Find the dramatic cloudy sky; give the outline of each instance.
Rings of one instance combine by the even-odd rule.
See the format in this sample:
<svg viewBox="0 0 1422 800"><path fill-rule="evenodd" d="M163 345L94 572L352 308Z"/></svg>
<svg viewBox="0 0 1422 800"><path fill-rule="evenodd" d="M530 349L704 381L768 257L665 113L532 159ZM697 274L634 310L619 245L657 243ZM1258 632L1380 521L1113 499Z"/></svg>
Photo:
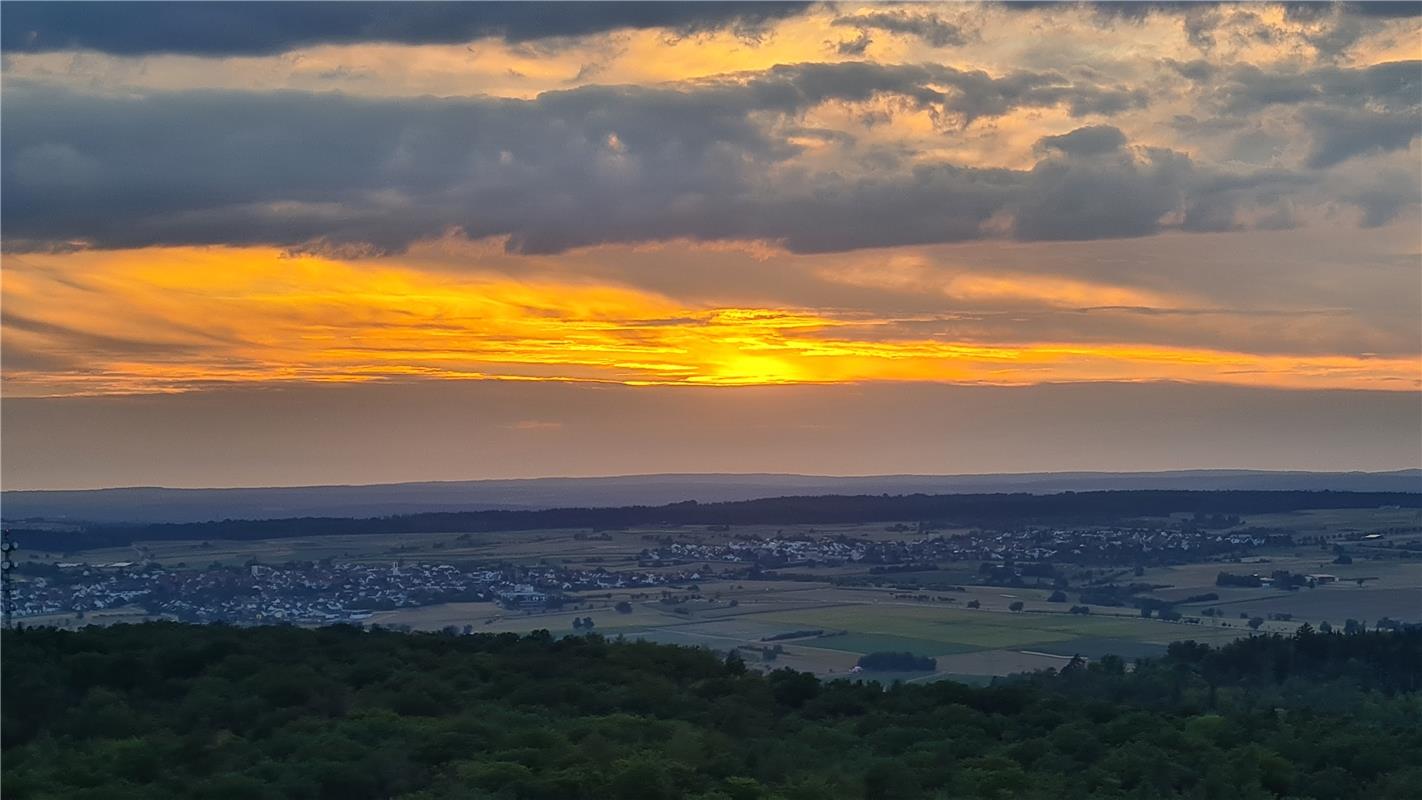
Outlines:
<svg viewBox="0 0 1422 800"><path fill-rule="evenodd" d="M308 483L673 471L954 472L1223 467L1379 469L1422 465L1422 4L768 4L7 3L2 17L3 477L5 488Z"/></svg>

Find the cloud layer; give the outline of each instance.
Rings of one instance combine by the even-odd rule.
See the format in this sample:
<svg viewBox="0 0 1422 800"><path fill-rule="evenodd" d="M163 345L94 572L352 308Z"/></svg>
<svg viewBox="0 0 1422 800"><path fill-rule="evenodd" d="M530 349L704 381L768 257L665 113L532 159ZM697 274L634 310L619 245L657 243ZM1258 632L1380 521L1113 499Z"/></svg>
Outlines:
<svg viewBox="0 0 1422 800"><path fill-rule="evenodd" d="M923 118L946 138L1013 115L1048 109L1072 119L1101 118L1149 104L1148 93L1053 72L1020 71L998 76L939 65L850 63L805 64L658 86L585 86L532 98L361 98L329 93L174 92L108 97L11 81L6 87L3 149L4 235L9 251L200 244L364 247L385 253L454 231L472 239L504 235L516 251L546 253L579 246L674 239L767 241L803 253L1002 237L1030 240L1080 240L1151 235L1165 229L1214 230L1292 223L1292 203L1330 201L1363 206L1367 223L1385 222L1416 197L1406 191L1386 202L1386 189L1321 199L1325 169L1359 157L1407 149L1419 133L1418 62L1264 78L1253 71L1231 73L1220 86L1224 115L1290 104L1313 140L1304 162L1290 168L1198 163L1188 152L1130 142L1118 127L1099 123L1038 139L1030 169L965 165L870 140L875 113ZM805 128L807 118L826 109L848 110L862 121L846 130ZM1253 224L1236 213L1242 204L1254 210Z"/></svg>
<svg viewBox="0 0 1422 800"><path fill-rule="evenodd" d="M1416 388L1410 361L1420 350L1415 303L1422 83L1417 20L1392 8L1212 4L882 5L640 4L588 5L217 4L66 6L7 6L0 149L7 381L36 393L194 389L225 382L480 377L721 384L915 379L988 383L1169 379L1316 387ZM261 330L297 341L364 340L361 351L273 347ZM223 303L241 311L221 325ZM489 301L470 311L461 295Z"/></svg>
<svg viewBox="0 0 1422 800"><path fill-rule="evenodd" d="M10 487L359 481L674 470L869 472L1216 467L1371 468L1417 466L1422 270L1422 3L5 3L0 39L0 231L3 256L4 483Z"/></svg>
<svg viewBox="0 0 1422 800"><path fill-rule="evenodd" d="M575 3L496 2L460 3L412 2L176 2L115 2L15 2L7 5L5 27L0 33L0 48L14 52L89 50L127 56L173 53L210 56L263 55L312 46L374 42L414 45L459 43L492 37L515 42L593 35L621 30L660 29L682 36L727 29L749 37L759 35L770 23L807 11L808 2L631 2Z"/></svg>
<svg viewBox="0 0 1422 800"><path fill-rule="evenodd" d="M555 253L581 246L673 240L758 241L799 253L981 240L1084 241L1161 233L1290 228L1345 214L1371 228L1417 211L1414 147L1422 131L1422 77L1412 5L1058 4L868 6L740 3L488 4L296 3L15 3L6 8L3 139L4 248L10 252L176 245L266 245L356 253L400 252L416 242L448 235L503 237L514 252ZM470 41L512 60L520 47L576 73L559 83L513 70L499 81L529 84L528 94L490 91L483 73L440 94L409 92L393 79L405 60L459 75ZM232 90L227 76L249 72L265 80L280 64L338 90ZM672 80L633 77L663 58L682 65ZM761 67L717 70L728 44L732 60ZM776 52L810 53L821 60L776 61ZM203 86L204 75L222 75L223 86Z"/></svg>

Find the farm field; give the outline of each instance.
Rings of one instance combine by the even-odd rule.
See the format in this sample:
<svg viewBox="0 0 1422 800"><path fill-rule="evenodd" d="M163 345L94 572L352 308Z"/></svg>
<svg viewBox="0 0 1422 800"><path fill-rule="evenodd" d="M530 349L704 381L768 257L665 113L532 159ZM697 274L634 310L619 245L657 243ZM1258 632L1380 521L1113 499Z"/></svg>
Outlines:
<svg viewBox="0 0 1422 800"><path fill-rule="evenodd" d="M81 615L70 612L42 615L26 618L23 624L39 626L50 626L58 628L79 628L89 625L105 625L139 623L152 619L143 609L135 606L121 606L108 609L86 612Z"/></svg>
<svg viewBox="0 0 1422 800"><path fill-rule="evenodd" d="M1095 659L1112 652L1127 659L1161 654L1170 641L1186 638L1219 643L1249 633L1243 626L1185 625L1123 615L1067 616L1060 607L1020 613L893 601L890 590L839 589L829 585L783 582L766 584L708 583L701 591L718 593L723 600L715 605L687 603L687 614L676 613L658 602L633 602L631 614L618 613L610 606L624 595L590 597L576 610L540 613L512 612L491 603L456 603L379 613L369 621L430 630L471 625L475 632L526 632L543 628L556 635L574 634L573 619L591 617L599 634L723 650L740 648L752 664L768 649L781 648L775 660L760 662L769 667L791 667L826 675L845 674L863 654L878 651L908 652L939 659L938 676L992 676L1028 669L1056 667L1076 654ZM969 594L1003 594L995 587L969 587ZM1281 631L1293 628L1280 622ZM918 673L913 679L932 677Z"/></svg>
<svg viewBox="0 0 1422 800"><path fill-rule="evenodd" d="M740 648L750 663L836 675L848 671L862 654L879 651L907 652L939 659L938 676L987 676L1055 666L1076 654L1095 659L1110 653L1130 658L1158 655L1172 640L1189 639L1219 643L1251 632L1241 617L1264 617L1260 632L1290 633L1304 622L1422 618L1422 562L1386 554L1383 550L1422 537L1417 510L1362 509L1253 516L1239 527L1287 528L1319 540L1252 552L1248 557L1144 568L1064 566L1071 581L1066 602L1050 603L1051 586L982 586L978 561L950 561L920 569L884 572L853 562L788 567L759 577L686 579L701 562L645 564L642 551L666 544L721 545L746 537L782 538L840 536L886 542L921 538L915 530L893 532L891 524L820 526L667 526L608 531L562 529L507 532L437 532L391 535L341 535L246 541L157 541L67 554L27 552L26 560L105 564L146 561L174 571L323 560L381 566L396 563L509 564L678 574L677 580L661 586L570 593L566 607L556 611L511 610L489 602L451 602L374 613L364 622L433 631L451 627L479 632L523 632L545 629L558 636L586 632L573 621L592 618L597 633L724 650ZM1209 593L1216 598L1177 605L1177 610L1199 624L1143 619L1134 607L1092 604L1089 616L1067 614L1088 579L1156 586L1139 596L1174 602ZM1336 576L1339 582L1299 591L1216 586L1219 572L1268 575L1276 570ZM33 618L33 623L72 627L147 619L141 608L125 607L86 615L60 614ZM1358 555L1351 564L1332 563L1339 543ZM622 600L631 604L630 614L613 609ZM1219 610L1218 618L1202 615L1206 608ZM1380 531L1378 538L1361 542L1361 536Z"/></svg>
<svg viewBox="0 0 1422 800"><path fill-rule="evenodd" d="M1070 661L1070 657L1056 657L1038 653L1001 649L942 656L938 658L939 672L930 677L959 679L983 678L1044 669L1058 669Z"/></svg>
<svg viewBox="0 0 1422 800"><path fill-rule="evenodd" d="M1218 608L1225 616L1189 626L1139 618L1134 608L1097 606L1085 617L1064 614L1066 605L1046 603L1047 589L960 585L963 591L899 590L883 587L834 585L840 573L822 575L826 580L705 581L694 587L698 598L685 603L684 614L645 598L632 602L632 614L619 614L611 608L617 601L643 596L635 592L589 592L575 598L577 606L564 611L535 613L508 610L491 603L451 603L376 613L367 623L405 625L422 630L469 627L478 632L524 632L544 628L557 635L575 634L574 618L593 617L597 632L724 650L742 646L763 647L767 638L795 631L824 630L829 636L778 641L783 649L773 664L835 675L849 669L860 654L881 650L905 651L940 659L940 675L989 675L1053 665L1054 660L1078 654L1094 659L1111 652L1128 658L1158 654L1169 641L1184 638L1219 642L1248 632L1238 615L1293 614L1293 622L1266 621L1263 632L1291 632L1301 621L1341 623L1345 618L1416 617L1422 563L1360 560L1351 565L1330 565L1325 552L1295 548L1239 563L1215 562L1149 569L1138 580L1165 586L1151 596L1175 600L1212 591L1220 599L1180 606L1185 615L1196 615L1206 607ZM340 561L428 560L553 560L542 554L559 554L559 563L602 563L610 570L635 563L636 552L646 545L642 532L615 532L607 539L587 540L568 530L509 534L417 534L400 537L398 544L383 536L343 536L244 542L166 542L141 545L143 555L167 566L195 568L215 561L232 564L330 558ZM1326 570L1343 580L1370 577L1361 587L1351 582L1286 593L1276 590L1215 587L1219 571L1268 573L1276 568L1308 573ZM34 622L68 627L145 619L137 608L91 615L86 621L65 614ZM77 559L96 564L136 557L133 548L82 552ZM1008 605L1021 601L1026 612L1009 613ZM966 567L944 581L973 575Z"/></svg>
<svg viewBox="0 0 1422 800"><path fill-rule="evenodd" d="M1336 626L1348 618L1373 621L1383 617L1414 619L1422 610L1422 592L1414 588L1358 587L1349 584L1323 586L1310 590L1295 592L1273 591L1253 597L1215 604L1220 609L1233 615L1241 612L1262 616L1283 612L1308 621L1328 621Z"/></svg>
<svg viewBox="0 0 1422 800"><path fill-rule="evenodd" d="M1272 614L1290 614L1299 622L1340 624L1347 618L1374 621L1382 617L1411 620L1422 617L1422 562L1411 560L1377 560L1361 556L1349 564L1332 563L1333 553L1306 547L1293 547L1236 562L1212 562L1146 570L1140 581L1171 586L1148 595L1173 601L1208 593L1218 594L1218 599L1180 605L1179 610L1188 615L1197 614L1205 608L1216 608L1230 619L1242 614L1267 617ZM1252 588L1215 586L1218 573L1269 575L1278 569L1304 575L1317 574L1335 576L1336 582L1287 592L1269 587Z"/></svg>
<svg viewBox="0 0 1422 800"><path fill-rule="evenodd" d="M1250 515L1246 521L1251 526L1289 528L1305 536L1325 535L1329 537L1351 533L1363 533L1422 526L1422 512L1417 509L1389 508L1371 509L1327 509L1305 510L1286 513Z"/></svg>

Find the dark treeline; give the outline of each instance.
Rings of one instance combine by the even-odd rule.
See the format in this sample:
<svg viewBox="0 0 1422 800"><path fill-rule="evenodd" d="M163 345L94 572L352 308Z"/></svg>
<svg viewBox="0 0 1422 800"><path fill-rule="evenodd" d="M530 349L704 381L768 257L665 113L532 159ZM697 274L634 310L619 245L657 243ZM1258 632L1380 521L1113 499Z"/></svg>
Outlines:
<svg viewBox="0 0 1422 800"><path fill-rule="evenodd" d="M152 524L129 526L91 526L77 533L16 529L13 534L22 548L75 550L120 545L142 540L265 539L291 536L506 531L567 528L613 529L645 525L776 525L854 523L908 520L974 526L996 526L1049 520L1056 523L1074 520L1104 522L1189 511L1200 515L1276 513L1306 509L1371 508L1383 506L1422 507L1422 493L1365 492L1140 490L1067 493L1050 495L1012 494L884 495L789 497L718 503L683 502L660 506L442 512L356 519L323 517Z"/></svg>
<svg viewBox="0 0 1422 800"><path fill-rule="evenodd" d="M1250 800L1261 798L1415 798L1422 795L1422 631L1255 637L1217 649L1185 642L1131 670L1117 657L973 687L952 682L880 686L781 670L763 675L709 651L587 636L402 634L345 627L321 629L204 627L157 623L67 632L30 628L3 633L3 783L6 800L75 799L361 800L365 798L542 800L590 798L737 800L873 798L1174 798Z"/></svg>

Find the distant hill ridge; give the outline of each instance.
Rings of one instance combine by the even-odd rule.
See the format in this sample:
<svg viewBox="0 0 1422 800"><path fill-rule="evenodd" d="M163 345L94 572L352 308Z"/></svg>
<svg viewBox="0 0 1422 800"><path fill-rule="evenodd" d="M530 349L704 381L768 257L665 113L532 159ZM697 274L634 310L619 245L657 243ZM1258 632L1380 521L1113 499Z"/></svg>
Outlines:
<svg viewBox="0 0 1422 800"><path fill-rule="evenodd" d="M1383 472L1321 472L1242 470L1185 470L1154 472L1074 472L956 475L819 476L786 474L666 474L568 478L547 478L289 487L190 489L140 487L84 490L0 492L0 516L9 521L37 519L103 523L181 523L228 519L267 519L287 517L369 517L437 512L657 505L689 500L705 503L742 501L786 496L908 494L1052 493L1125 490L1422 492L1422 468Z"/></svg>
<svg viewBox="0 0 1422 800"><path fill-rule="evenodd" d="M1049 494L1005 493L981 494L882 494L797 496L705 503L690 500L655 506L644 505L438 512L366 518L312 517L114 525L90 524L76 532L14 527L11 535L22 548L65 551L119 546L141 541L212 539L247 540L331 535L378 535L441 532L478 532L584 528L596 530L623 529L638 526L844 524L895 521L925 521L961 527L991 527L1037 523L1072 524L1110 523L1179 513L1248 515L1290 512L1307 509L1377 508L1382 507L1422 508L1422 493L1408 492L1116 490Z"/></svg>

